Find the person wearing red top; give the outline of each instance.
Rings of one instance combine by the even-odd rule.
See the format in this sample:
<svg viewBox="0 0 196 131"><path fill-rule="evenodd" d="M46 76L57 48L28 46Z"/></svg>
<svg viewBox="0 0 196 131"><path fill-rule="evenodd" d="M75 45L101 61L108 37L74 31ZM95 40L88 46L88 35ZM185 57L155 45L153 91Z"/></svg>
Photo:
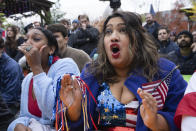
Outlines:
<svg viewBox="0 0 196 131"><path fill-rule="evenodd" d="M37 130L42 131L46 129L54 130L52 128L53 121L51 119L53 114L52 110L55 102L56 90L56 85L58 78L62 76L66 73L71 73L79 76L79 70L76 64L72 59L68 58L63 59L59 59L57 55L58 49L58 44L55 38L50 31L39 27L33 29L28 32L26 36L26 40L18 49L25 55L27 63L30 68L32 72L27 75L24 79L22 83L21 103L20 112L20 116L9 125L8 131L24 131L28 130L35 131ZM36 124L41 126L39 129L35 126Z"/></svg>

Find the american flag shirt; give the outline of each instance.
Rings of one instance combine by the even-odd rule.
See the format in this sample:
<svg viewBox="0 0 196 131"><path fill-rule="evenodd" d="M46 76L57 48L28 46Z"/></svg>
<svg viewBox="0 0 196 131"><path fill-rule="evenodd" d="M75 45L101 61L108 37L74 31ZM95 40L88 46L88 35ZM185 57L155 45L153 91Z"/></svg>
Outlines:
<svg viewBox="0 0 196 131"><path fill-rule="evenodd" d="M100 129L106 130L111 127L129 127L129 129L135 129L137 120L137 110L136 110L139 106L139 101L136 99L132 100L131 102L127 104L123 104L118 101L112 94L110 90L109 85L105 83L103 83L101 88L103 88L103 89L98 96L98 109L100 113L100 117L99 128Z"/></svg>

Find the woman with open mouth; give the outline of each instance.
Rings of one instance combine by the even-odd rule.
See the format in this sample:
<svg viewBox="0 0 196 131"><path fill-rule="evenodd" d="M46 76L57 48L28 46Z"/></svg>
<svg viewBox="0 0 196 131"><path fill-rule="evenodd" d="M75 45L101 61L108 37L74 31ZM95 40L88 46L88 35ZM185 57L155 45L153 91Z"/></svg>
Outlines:
<svg viewBox="0 0 196 131"><path fill-rule="evenodd" d="M115 12L106 19L103 27L103 31L98 48L98 58L87 65L81 74L80 80L74 79L69 75L65 75L61 82L60 97L67 109L67 115L64 116L70 121L69 130L82 130L83 128L93 130L128 130L145 131L149 130L156 131L162 130L171 131L177 130L173 120L177 105L182 97L187 84L181 75L175 64L165 59L159 57L157 52L156 43L143 27L140 17L136 14L131 12ZM86 91L80 92L81 85L86 86ZM87 99L83 99L85 95L87 95ZM77 84L82 82L83 80L83 84ZM86 110L83 109L86 105ZM87 112L85 116L85 111Z"/></svg>

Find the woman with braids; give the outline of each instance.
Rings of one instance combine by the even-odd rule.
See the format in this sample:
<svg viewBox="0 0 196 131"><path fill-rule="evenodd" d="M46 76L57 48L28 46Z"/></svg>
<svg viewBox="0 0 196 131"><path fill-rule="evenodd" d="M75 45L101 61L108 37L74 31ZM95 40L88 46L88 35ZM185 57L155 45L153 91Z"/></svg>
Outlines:
<svg viewBox="0 0 196 131"><path fill-rule="evenodd" d="M182 96L187 85L176 66L171 62L163 58L159 58L156 47L156 44L142 26L142 23L140 17L134 13L128 12L115 12L106 19L103 28L103 32L98 47L98 58L84 68L79 80L78 78L74 79L69 75L65 75L62 80L61 83L60 97L67 109L66 119L67 117L70 130L80 130L84 128L89 128L93 130L130 130L145 131L149 130L156 131L163 130L167 131L169 130L174 131L177 129L174 123L173 118L177 106ZM80 90L81 83L80 80L87 84L82 83L86 88L87 99L83 100L82 94ZM87 111L88 117L86 117L83 108L87 105Z"/></svg>
<svg viewBox="0 0 196 131"><path fill-rule="evenodd" d="M5 50L8 55L16 61L18 62L18 61L24 54L18 50L18 45L19 47L22 43L23 45L24 39L21 35L20 38L18 34L17 36L18 32L17 27L13 25L9 25L11 26L8 26L6 32L7 30L7 34L5 42Z"/></svg>
<svg viewBox="0 0 196 131"><path fill-rule="evenodd" d="M79 70L76 64L72 59L68 58L61 59L56 55L58 51L58 46L57 42L55 38L50 31L39 27L31 30L27 33L26 38L26 42L17 48L23 52L26 58L28 64L32 72L27 75L24 79L22 83L21 103L20 112L20 116L9 125L8 131L24 131L28 130L37 131L50 130L52 123L51 119L53 115L53 108L55 103L56 89L56 85L58 78L64 75L64 73L71 73L79 76Z"/></svg>

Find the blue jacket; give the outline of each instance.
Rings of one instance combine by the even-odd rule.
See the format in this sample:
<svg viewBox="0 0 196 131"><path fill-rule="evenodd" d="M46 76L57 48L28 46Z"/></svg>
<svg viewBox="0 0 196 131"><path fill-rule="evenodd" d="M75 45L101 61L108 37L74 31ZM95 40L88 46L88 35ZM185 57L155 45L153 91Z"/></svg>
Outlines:
<svg viewBox="0 0 196 131"><path fill-rule="evenodd" d="M167 121L169 125L171 131L176 131L177 129L174 123L173 119L177 106L179 102L183 96L185 89L187 85L186 81L184 80L179 71L180 70L175 70L172 75L171 81L169 87L167 88L169 88L166 100L163 109L158 111L158 113L162 115ZM148 83L147 79L141 76L134 74L130 75L125 82L126 87L134 94L139 101L139 103L141 103L141 99L137 93L137 89L142 86L143 83ZM97 81L95 77L88 73L84 69L81 75L81 77L86 83L90 89L92 93L95 98L96 99L99 93L99 88L100 86ZM160 70L159 73L159 77L154 78L154 81L155 80L163 79L175 66L176 65L165 59L161 58L159 61L159 66ZM89 100L89 91L87 94L87 99L88 119L91 130L93 130L94 129L89 115L91 114L93 119L96 124L98 120L97 116L96 105L91 96L90 99L90 103ZM147 131L149 130L144 124L141 116L139 111L138 110L136 129L136 131ZM70 122L71 131L72 130L82 130L83 128L83 116L81 116L81 118L78 122L72 123ZM85 67L88 68L88 67L89 66Z"/></svg>
<svg viewBox="0 0 196 131"><path fill-rule="evenodd" d="M17 102L21 103L20 102L21 86L21 85L23 78L23 74L21 69L18 63L7 55L5 52L3 52L1 57L0 58L0 92L2 93L2 97L4 100L8 105L15 104Z"/></svg>
<svg viewBox="0 0 196 131"><path fill-rule="evenodd" d="M154 21L152 26L150 26L147 24L144 25L144 27L150 34L154 36L154 38L156 38L157 40L158 36L158 29L160 25L155 21Z"/></svg>
<svg viewBox="0 0 196 131"><path fill-rule="evenodd" d="M161 54L166 54L166 55L171 52L176 50L180 48L178 46L175 42L168 40L170 41L168 41L165 43L159 42L159 47L158 52Z"/></svg>

